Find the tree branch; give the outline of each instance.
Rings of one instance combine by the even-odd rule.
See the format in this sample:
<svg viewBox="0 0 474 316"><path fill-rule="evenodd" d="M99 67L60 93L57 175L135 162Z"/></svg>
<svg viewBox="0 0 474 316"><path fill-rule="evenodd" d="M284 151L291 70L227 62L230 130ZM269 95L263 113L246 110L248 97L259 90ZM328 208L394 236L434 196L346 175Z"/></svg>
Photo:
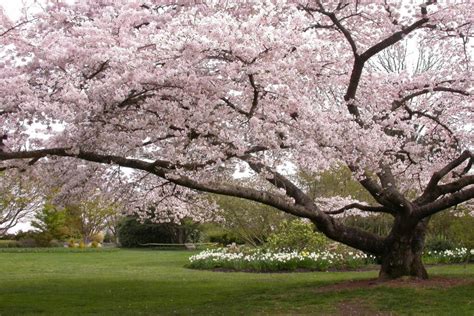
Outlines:
<svg viewBox="0 0 474 316"><path fill-rule="evenodd" d="M335 13L331 12L327 12L322 10L320 12L325 15L328 16L337 28L343 34L350 46L354 56L357 57L357 55L358 57L357 46L350 32L342 25L340 20L336 17Z"/></svg>
<svg viewBox="0 0 474 316"><path fill-rule="evenodd" d="M337 210L331 211L325 211L326 214L330 215L334 215L341 214L348 210L354 209L358 209L362 211L368 212L381 213L385 213L392 214L393 216L393 211L390 210L383 206L371 206L358 203L353 203L348 205L347 205Z"/></svg>
<svg viewBox="0 0 474 316"><path fill-rule="evenodd" d="M248 113L237 106L228 99L226 98L221 98L222 101L229 107L240 114L241 114L247 117L249 116L249 113Z"/></svg>
<svg viewBox="0 0 474 316"><path fill-rule="evenodd" d="M438 190L440 194L445 194L454 193L470 185L474 185L474 175L467 175L457 180L447 184L441 185L438 186Z"/></svg>
<svg viewBox="0 0 474 316"><path fill-rule="evenodd" d="M408 101L416 97L421 95L426 94L433 92L447 92L464 95L465 96L470 96L470 93L466 91L459 89L452 88L439 86L435 86L431 88L426 88L415 92L408 95L400 99L393 102L391 110L394 111L405 104Z"/></svg>
<svg viewBox="0 0 474 316"><path fill-rule="evenodd" d="M367 60L381 51L393 45L402 40L405 36L409 34L415 30L420 28L430 20L426 17L423 18L404 28L400 31L393 33L392 35L373 46L368 49L362 54L360 56L363 61L368 61Z"/></svg>
<svg viewBox="0 0 474 316"><path fill-rule="evenodd" d="M68 148L54 148L19 152L0 152L0 161L20 159L33 159L45 157L51 155L63 157L71 157L93 162L118 165L148 172L175 184L195 190L247 199L274 207L284 212L300 217L308 218L317 224L318 228L331 238L370 253L379 254L383 251L383 239L379 236L355 228L347 227L335 221L328 215L320 211L312 201L305 205L300 204L289 201L287 197L268 192L224 183L200 182L184 176L172 174L172 170L168 169L170 162L158 160L152 163L140 160L112 155L101 154ZM288 194L292 194L300 199L296 186L292 185L290 181L284 181L284 177L282 176L280 185L286 186ZM306 203L306 199L303 195L300 203Z"/></svg>
<svg viewBox="0 0 474 316"><path fill-rule="evenodd" d="M411 202L406 199L399 191L396 186L396 181L388 165L381 166L381 171L377 173L377 177L378 176L382 185L384 198L390 201L392 205L396 206L395 210L403 210L406 214L410 214L412 210Z"/></svg>
<svg viewBox="0 0 474 316"><path fill-rule="evenodd" d="M358 87L365 63L367 61L373 56L386 48L387 48L402 40L404 36L419 28L430 20L426 17L419 20L400 31L392 34L392 35L378 43L368 49L362 55L355 54L354 64L349 83L344 99L348 104L347 106L350 113L354 115L359 125L363 126L358 108L351 100L355 100Z"/></svg>
<svg viewBox="0 0 474 316"><path fill-rule="evenodd" d="M26 20L19 23L11 27L4 31L5 32L0 33L0 37L2 37L4 36L10 32L26 24L35 20L37 19L35 18L31 20Z"/></svg>
<svg viewBox="0 0 474 316"><path fill-rule="evenodd" d="M414 201L415 204L422 205L428 202L431 202L438 198L440 194L438 184L441 180L444 177L450 172L459 166L464 162L469 159L473 159L473 155L470 151L466 150L457 158L452 161L443 168L433 174L424 191L423 194Z"/></svg>
<svg viewBox="0 0 474 316"><path fill-rule="evenodd" d="M249 118L253 116L257 108L259 99L259 94L260 92L258 88L255 83L253 74L249 74L248 77L251 85L253 89L253 95L252 104L250 109L248 113L248 116Z"/></svg>
<svg viewBox="0 0 474 316"><path fill-rule="evenodd" d="M446 209L467 201L474 198L474 187L469 187L471 188L461 190L422 206L417 209L414 215L419 220L432 215L438 212L442 211Z"/></svg>

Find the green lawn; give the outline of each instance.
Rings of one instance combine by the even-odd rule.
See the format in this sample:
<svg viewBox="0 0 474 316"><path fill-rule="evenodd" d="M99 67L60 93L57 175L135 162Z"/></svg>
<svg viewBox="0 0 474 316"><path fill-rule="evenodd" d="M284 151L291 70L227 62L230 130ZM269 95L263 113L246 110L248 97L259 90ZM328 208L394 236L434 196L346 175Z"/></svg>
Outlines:
<svg viewBox="0 0 474 316"><path fill-rule="evenodd" d="M192 252L178 251L157 251L122 250L105 252L65 253L0 253L0 316L30 314L63 315L75 314L120 315L175 314L181 315L280 314L359 314L364 310L368 316L380 311L384 314L443 315L474 315L474 266L441 266L430 268L430 274L435 280L443 277L458 278L465 283L446 286L408 286L402 282L401 286L379 285L375 286L335 288L329 284L353 280L375 278L377 271L359 272L326 272L261 274L216 272L192 270L183 268Z"/></svg>

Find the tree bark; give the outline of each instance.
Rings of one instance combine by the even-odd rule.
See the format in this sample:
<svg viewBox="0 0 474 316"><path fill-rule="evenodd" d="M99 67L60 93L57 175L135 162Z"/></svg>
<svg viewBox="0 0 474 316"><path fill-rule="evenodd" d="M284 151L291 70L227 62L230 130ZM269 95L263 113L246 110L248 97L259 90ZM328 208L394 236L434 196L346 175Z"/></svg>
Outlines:
<svg viewBox="0 0 474 316"><path fill-rule="evenodd" d="M427 279L428 275L422 261L422 256L424 245L424 241L427 227L428 219L427 219L416 224L415 228L403 227L396 224L390 235L387 239L385 244L384 251L381 257L381 267L379 275L380 280L394 279L404 276L410 276L422 279Z"/></svg>

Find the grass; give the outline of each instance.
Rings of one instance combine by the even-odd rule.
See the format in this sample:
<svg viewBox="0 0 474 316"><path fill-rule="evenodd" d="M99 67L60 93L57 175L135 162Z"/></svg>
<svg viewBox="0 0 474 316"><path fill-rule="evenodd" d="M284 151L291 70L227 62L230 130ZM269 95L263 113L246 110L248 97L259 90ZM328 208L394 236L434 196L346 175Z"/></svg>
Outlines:
<svg viewBox="0 0 474 316"><path fill-rule="evenodd" d="M94 253L103 252L112 252L119 251L119 248L112 247L98 248L82 248L76 247L78 248L58 247L37 247L33 248L0 248L0 253L81 253L90 252Z"/></svg>
<svg viewBox="0 0 474 316"><path fill-rule="evenodd" d="M471 281L461 285L446 287L397 287L385 286L324 290L325 286L349 280L362 280L376 277L377 271L351 272L270 273L255 274L249 273L229 273L194 270L183 268L192 252L180 251L120 250L121 251L72 252L0 253L0 315L113 315L137 315L176 314L181 315L284 314L347 314L362 309L370 314L380 312L389 314L436 315L474 315L474 265L433 266L428 270L434 278L444 277L457 278Z"/></svg>

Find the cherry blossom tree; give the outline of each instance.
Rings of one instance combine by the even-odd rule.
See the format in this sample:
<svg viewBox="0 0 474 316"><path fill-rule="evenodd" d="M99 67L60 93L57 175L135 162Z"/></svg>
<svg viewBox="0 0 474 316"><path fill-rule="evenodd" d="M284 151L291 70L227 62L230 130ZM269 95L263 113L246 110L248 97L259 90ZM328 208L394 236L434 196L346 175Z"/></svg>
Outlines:
<svg viewBox="0 0 474 316"><path fill-rule="evenodd" d="M33 213L39 209L44 202L43 192L39 189L38 182L32 179L28 179L14 171L0 172L0 236L4 236L8 231L19 224L32 218Z"/></svg>
<svg viewBox="0 0 474 316"><path fill-rule="evenodd" d="M149 175L167 193L179 188L186 192L202 191L249 199L310 220L328 237L382 258L380 278L394 278L405 275L427 278L421 259L425 232L429 216L474 198L474 175L470 172L473 160L472 105L473 97L472 46L474 7L467 1L413 1L404 7L399 1L318 1L314 0L204 1L194 4L185 1L117 0L79 1L71 5L58 0L41 13L13 23L0 13L0 99L0 124L7 137L0 153L1 167L34 168L55 156L79 164L85 161L134 169L138 175ZM336 198L337 203L321 203L310 198L299 183L277 168L285 163L308 172L319 172L335 166L345 165L378 204L370 205ZM376 59L390 49L401 52L409 48L410 43L418 43L439 58L438 66L412 72L402 67L393 72L373 66ZM380 236L345 225L335 216L351 209L390 214L395 220L389 236ZM252 177L268 183L257 188L235 185L225 180L230 170L243 165L252 170ZM36 122L46 127L61 123L64 129L41 139L28 134L27 127Z"/></svg>

